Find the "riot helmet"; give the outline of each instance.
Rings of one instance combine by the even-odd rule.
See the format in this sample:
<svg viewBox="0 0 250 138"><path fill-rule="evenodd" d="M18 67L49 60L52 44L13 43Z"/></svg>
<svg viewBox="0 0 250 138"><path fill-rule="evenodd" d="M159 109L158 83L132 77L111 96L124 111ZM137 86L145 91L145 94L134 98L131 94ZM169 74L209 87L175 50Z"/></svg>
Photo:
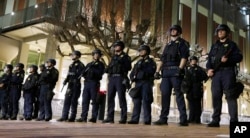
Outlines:
<svg viewBox="0 0 250 138"><path fill-rule="evenodd" d="M218 25L215 31L215 35L218 35L218 31L221 30L222 30L226 31L227 35L231 33L231 31L229 27L227 27L229 26L225 24L222 24Z"/></svg>
<svg viewBox="0 0 250 138"><path fill-rule="evenodd" d="M182 34L182 29L180 25L173 25L173 27L172 25L169 29L170 34L172 30L178 30L176 31L180 34L178 35Z"/></svg>
<svg viewBox="0 0 250 138"><path fill-rule="evenodd" d="M42 72L46 69L46 68L45 64L41 64L40 66L39 64L39 71Z"/></svg>
<svg viewBox="0 0 250 138"><path fill-rule="evenodd" d="M190 62L191 60L195 60L198 61L198 57L194 56L191 56L190 58Z"/></svg>
<svg viewBox="0 0 250 138"><path fill-rule="evenodd" d="M39 68L35 65L33 64L28 67L30 68L34 68L32 69L36 72L38 69Z"/></svg>
<svg viewBox="0 0 250 138"><path fill-rule="evenodd" d="M24 68L24 64L22 63L17 63L15 67L18 67L22 69Z"/></svg>
<svg viewBox="0 0 250 138"><path fill-rule="evenodd" d="M46 64L43 64L39 65L39 68L46 68L45 65Z"/></svg>
<svg viewBox="0 0 250 138"><path fill-rule="evenodd" d="M92 51L92 56L96 55L94 54L100 54L98 55L102 56L102 51L100 49L96 49Z"/></svg>
<svg viewBox="0 0 250 138"><path fill-rule="evenodd" d="M9 64L5 65L5 69L6 68L10 70L13 70L13 65Z"/></svg>
<svg viewBox="0 0 250 138"><path fill-rule="evenodd" d="M75 55L79 57L80 59L81 55L81 52L77 50L76 50L72 52L72 55Z"/></svg>
<svg viewBox="0 0 250 138"><path fill-rule="evenodd" d="M113 45L114 47L119 46L120 46L122 50L125 48L124 42L120 41L116 41Z"/></svg>
<svg viewBox="0 0 250 138"><path fill-rule="evenodd" d="M141 50L145 50L147 53L149 55L151 51L149 46L147 45L141 45L138 50L140 53Z"/></svg>
<svg viewBox="0 0 250 138"><path fill-rule="evenodd" d="M50 64L56 65L56 60L54 59L49 59L45 62L48 63L52 63Z"/></svg>

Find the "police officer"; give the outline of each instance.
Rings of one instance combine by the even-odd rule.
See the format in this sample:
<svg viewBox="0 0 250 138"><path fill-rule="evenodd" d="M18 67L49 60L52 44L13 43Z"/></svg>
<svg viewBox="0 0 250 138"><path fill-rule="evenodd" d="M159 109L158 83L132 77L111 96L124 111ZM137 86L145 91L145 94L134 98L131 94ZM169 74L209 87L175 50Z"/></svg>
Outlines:
<svg viewBox="0 0 250 138"><path fill-rule="evenodd" d="M73 51L71 55L71 60L72 58L73 62L69 67L68 73L63 83L63 85L66 85L68 82L68 85L65 96L63 109L61 118L60 118L56 121L63 121L74 122L76 117L77 112L78 100L80 96L81 92L81 84L80 80L81 78L81 74L83 71L85 67L85 65L79 60L81 56L81 52L76 50L77 51ZM68 119L70 109L71 109L71 113L69 118Z"/></svg>
<svg viewBox="0 0 250 138"><path fill-rule="evenodd" d="M119 102L121 110L121 115L119 123L121 124L125 124L127 119L127 111L126 92L126 85L128 81L127 78L127 74L130 69L131 71L131 59L127 54L123 52L123 50L125 46L123 42L122 41L118 41L113 44L114 48L114 55L111 60L111 61L106 70L109 76L108 89L108 109L107 118L102 122L105 123L114 123L114 117L115 97L117 91L118 93Z"/></svg>
<svg viewBox="0 0 250 138"><path fill-rule="evenodd" d="M185 77L183 81L187 81L191 84L187 85L189 86L188 91L186 96L188 101L189 109L189 120L187 120L191 123L195 123L199 124L201 123L200 119L202 111L202 107L203 91L203 82L207 80L208 78L206 72L196 63L198 63L198 59L196 56L192 56L190 59L190 67L188 67L186 73L185 72Z"/></svg>
<svg viewBox="0 0 250 138"><path fill-rule="evenodd" d="M98 117L99 104L97 100L98 91L100 90L100 81L102 78L103 73L105 68L103 63L100 60L102 53L99 49L95 49L92 53L93 59L93 61L87 64L85 71L84 70L83 75L85 79L84 84L84 88L82 96L82 111L81 118L80 118L76 121L81 122L87 122L87 119L89 107L90 99L92 102L92 115L91 119L88 120L90 122L96 123L97 115Z"/></svg>
<svg viewBox="0 0 250 138"><path fill-rule="evenodd" d="M34 108L33 113L33 114L32 118L35 119L37 119L39 110L39 100L40 90L40 86L38 82L37 87L37 89L36 94L35 92L33 99L34 97L33 104L33 110ZM46 67L45 68L45 64L41 64L40 66L39 64L39 69L40 73L38 75L39 79L40 77L42 72L45 71Z"/></svg>
<svg viewBox="0 0 250 138"><path fill-rule="evenodd" d="M140 114L141 110L141 106L143 106L144 116L144 124L146 125L150 125L151 123L151 105L153 101L153 90L152 90L154 78L154 74L156 70L156 65L155 61L151 58L149 57L150 51L151 51L149 46L147 45L141 45L139 49L139 53L141 58L135 65L130 74L130 79L136 83L134 87L139 87L139 91L140 91L139 95L133 98L134 107L133 110L132 116L130 121L128 121L128 124L138 124L139 122Z"/></svg>
<svg viewBox="0 0 250 138"><path fill-rule="evenodd" d="M28 77L27 77L23 86L23 90L24 104L24 113L23 115L24 119L28 121L32 119L33 106L34 98L37 92L37 87L39 76L37 72L38 68L36 65L33 65L29 66L29 73L30 73Z"/></svg>
<svg viewBox="0 0 250 138"><path fill-rule="evenodd" d="M14 70L10 83L10 91L9 110L8 108L9 115L11 120L15 120L17 119L17 115L19 110L19 100L21 96L22 84L24 79L25 71L23 70L24 68L24 64L22 63L17 63Z"/></svg>
<svg viewBox="0 0 250 138"><path fill-rule="evenodd" d="M178 25L172 25L174 26L170 27L169 32L171 40L166 46L164 49L159 66L158 66L155 74L155 78L159 79L159 72L161 69L162 73L162 80L160 85L162 100L162 107L161 112L160 119L153 123L156 125L167 125L168 118L170 107L170 101L172 90L172 88L174 88L176 99L177 104L180 115L180 120L179 125L182 126L188 126L186 110L184 98L183 93L182 93L180 88L181 84L184 74L184 68L186 64L189 54L189 43L180 37L180 36L182 32L182 28Z"/></svg>
<svg viewBox="0 0 250 138"><path fill-rule="evenodd" d="M220 118L222 106L222 102L223 90L226 94L226 92L235 87L236 81L236 77L235 68L237 63L241 62L243 57L236 43L232 41L229 39L229 35L231 31L229 27L225 24L221 24L216 28L215 33L217 35L218 39L212 46L208 56L208 61L206 66L208 71L207 73L209 77L212 77L212 85L211 83L212 97L213 109L214 109L212 117L212 121L206 126L210 127L220 127ZM231 98L226 96L226 100L227 100L230 118L230 122L237 122L238 120L237 98Z"/></svg>
<svg viewBox="0 0 250 138"><path fill-rule="evenodd" d="M1 115L0 117L1 121L2 119L7 120L9 119L8 114L8 108L9 92L10 82L12 75L13 66L11 64L7 64L4 69L4 73L0 78L0 99L1 113L0 111Z"/></svg>
<svg viewBox="0 0 250 138"><path fill-rule="evenodd" d="M40 102L39 112L39 116L37 119L37 121L39 121L43 120L48 121L52 119L52 109L51 104L54 94L53 90L55 87L56 83L58 80L59 73L57 69L54 67L56 64L56 60L54 59L48 59L46 62L46 67L45 71L41 73L39 80L40 87L39 104Z"/></svg>

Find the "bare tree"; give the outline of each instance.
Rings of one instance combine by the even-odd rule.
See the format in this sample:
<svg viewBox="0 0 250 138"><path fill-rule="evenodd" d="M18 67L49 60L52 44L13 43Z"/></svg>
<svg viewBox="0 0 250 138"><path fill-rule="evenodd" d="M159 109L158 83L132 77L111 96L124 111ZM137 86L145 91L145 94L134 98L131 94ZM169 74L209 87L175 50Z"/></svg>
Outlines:
<svg viewBox="0 0 250 138"><path fill-rule="evenodd" d="M51 34L61 43L68 43L72 51L75 50L75 45L89 45L94 49L99 48L107 58L109 63L112 53L112 45L115 41L120 40L124 41L127 48L126 50L127 54L131 49L137 50L140 45L146 43L151 47L152 51L152 55L158 56L157 52L161 47L156 47L157 35L157 25L156 23L157 15L163 13L156 10L159 0L154 0L148 5L151 7L142 7L144 2L150 2L150 0L90 0L70 0L72 1L64 0L54 0L50 3L51 7L51 17L46 19L51 25L44 28L39 28L47 31ZM132 7L135 2L139 4L137 9L143 9L147 8L151 9L150 14L145 16L142 11L138 12L132 10L138 10ZM62 56L67 56L67 52L63 51L59 45L57 48L58 53ZM139 14L139 18L135 23L134 18L134 13ZM136 55L132 60L137 59ZM91 54L89 53L81 53L84 54Z"/></svg>

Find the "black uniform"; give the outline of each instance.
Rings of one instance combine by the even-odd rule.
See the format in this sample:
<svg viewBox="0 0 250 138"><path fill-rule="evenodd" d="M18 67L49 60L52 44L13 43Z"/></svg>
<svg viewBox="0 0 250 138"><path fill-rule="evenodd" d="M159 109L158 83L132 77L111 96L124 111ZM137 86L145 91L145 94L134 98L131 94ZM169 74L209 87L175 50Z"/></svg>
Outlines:
<svg viewBox="0 0 250 138"><path fill-rule="evenodd" d="M69 111L71 108L71 114L69 120L70 121L74 121L76 117L77 112L78 100L80 96L81 92L81 84L80 80L81 78L81 74L85 68L84 64L79 60L75 60L69 67L69 68L67 76L64 82L64 84L68 83L68 86L66 91L64 103L61 120L67 120L69 115Z"/></svg>
<svg viewBox="0 0 250 138"><path fill-rule="evenodd" d="M200 119L202 111L203 89L203 81L207 80L207 75L204 69L203 69L199 66L195 64L188 68L186 72L185 77L183 81L189 82L187 94L186 96L188 101L189 109L189 122L198 123L200 123Z"/></svg>
<svg viewBox="0 0 250 138"><path fill-rule="evenodd" d="M170 107L170 103L172 91L173 88L174 90L177 104L180 115L179 120L180 118L180 125L182 126L186 126L187 122L187 120L186 107L183 93L181 91L181 85L183 78L184 74L184 70L179 68L180 63L182 58L183 58L187 59L189 55L189 43L183 39L179 37L174 41L169 42L166 46L163 52L163 54L161 58L162 64L163 62L162 69L162 80L160 85L162 102L162 106L160 118L158 121L154 122L154 124L158 125L167 124Z"/></svg>
<svg viewBox="0 0 250 138"><path fill-rule="evenodd" d="M130 74L130 79L136 83L135 86L135 87L139 87L140 92L139 95L134 98L133 99L134 106L132 115L131 119L132 120L127 123L136 124L139 122L139 121L141 109L141 106L143 106L144 116L144 123L147 124L151 124L151 105L153 101L153 92L152 87L153 89L154 74L156 70L156 64L154 60L148 56L146 58L142 59L139 60L135 65Z"/></svg>
<svg viewBox="0 0 250 138"><path fill-rule="evenodd" d="M31 74L27 77L23 86L23 90L24 104L24 113L23 115L26 120L30 120L32 119L33 105L34 101L34 97L36 96L39 76L37 73L33 73Z"/></svg>
<svg viewBox="0 0 250 138"><path fill-rule="evenodd" d="M9 115L13 121L14 120L18 117L17 116L19 109L19 100L21 96L22 85L24 78L25 73L24 70L19 70L21 71L17 71L13 73L11 78L10 85L10 93L9 98L10 96L9 105L9 110L8 108Z"/></svg>
<svg viewBox="0 0 250 138"><path fill-rule="evenodd" d="M11 73L9 74L4 73L0 78L0 84L1 84L4 86L0 87L0 101L1 111L0 109L1 113L1 117L0 119L8 119L8 109L9 93L9 88L10 82L12 75Z"/></svg>
<svg viewBox="0 0 250 138"><path fill-rule="evenodd" d="M43 72L42 72L40 77L39 79L39 83L41 87L40 86L40 91L39 102L40 100L39 114L38 121L40 120L44 120L48 121L52 119L52 111L51 102L53 98L54 94L53 90L55 87L56 83L58 80L59 73L57 69L53 67L51 69L47 69Z"/></svg>
<svg viewBox="0 0 250 138"><path fill-rule="evenodd" d="M131 58L125 53L123 51L121 55L115 55L113 56L109 65L106 71L107 71L109 79L108 86L108 108L107 119L104 120L104 123L109 122L109 123L113 123L114 121L114 116L115 98L116 92L118 92L119 104L120 104L121 112L121 118L120 122L122 123L126 122L127 118L127 111L126 92L126 87L125 83L123 83L127 78L127 74L130 69L131 71Z"/></svg>
<svg viewBox="0 0 250 138"><path fill-rule="evenodd" d="M84 85L84 89L82 95L82 110L81 119L86 122L88 114L90 99L92 102L92 116L90 120L92 122L96 122L97 116L98 116L99 104L97 100L97 96L100 89L100 81L102 78L104 71L104 64L98 60L99 61L93 61L87 64L86 68L83 74L84 78L85 78Z"/></svg>
<svg viewBox="0 0 250 138"><path fill-rule="evenodd" d="M222 101L223 91L225 92L229 91L235 87L236 81L236 74L235 70L236 66L236 63L239 63L242 59L243 57L240 51L235 42L232 41L228 39L223 43L218 40L215 44L212 45L212 46L208 56L207 69L214 69L214 75L212 78L212 84L211 88L212 92L212 100L214 112L213 111L212 120L211 125L212 123L212 127L215 123L217 127L219 125L222 106ZM238 113L237 98L230 98L226 96L226 100L227 100L230 118L230 122L237 122L238 120ZM221 63L221 57L226 55L228 58L227 62L223 63Z"/></svg>

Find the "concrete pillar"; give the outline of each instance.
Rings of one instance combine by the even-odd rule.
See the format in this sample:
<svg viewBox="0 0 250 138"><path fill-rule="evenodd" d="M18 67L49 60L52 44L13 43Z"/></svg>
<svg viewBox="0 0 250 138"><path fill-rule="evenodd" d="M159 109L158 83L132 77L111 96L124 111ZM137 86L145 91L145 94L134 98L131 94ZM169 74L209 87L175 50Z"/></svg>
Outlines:
<svg viewBox="0 0 250 138"><path fill-rule="evenodd" d="M172 25L180 23L179 22L179 6L180 0L172 0L172 17L171 22L172 20Z"/></svg>
<svg viewBox="0 0 250 138"><path fill-rule="evenodd" d="M192 0L191 16L191 48L197 44L197 36L198 20L197 12L198 10L198 0Z"/></svg>
<svg viewBox="0 0 250 138"><path fill-rule="evenodd" d="M20 43L19 50L17 58L17 63L19 63L19 62L24 64L25 66L26 67L28 59L28 54L29 56L28 52L29 54L29 45L25 43L21 42Z"/></svg>
<svg viewBox="0 0 250 138"><path fill-rule="evenodd" d="M47 40L45 52L45 60L44 58L45 61L51 58L55 59L56 55L57 43L53 36L49 35L48 34Z"/></svg>
<svg viewBox="0 0 250 138"><path fill-rule="evenodd" d="M12 12L13 10L15 0L7 0L5 12L5 14L8 14Z"/></svg>
<svg viewBox="0 0 250 138"><path fill-rule="evenodd" d="M212 44L213 42L214 31L213 24L213 0L210 0L210 6L209 4L208 9L211 9L208 12L208 17L207 15L208 20L206 21L208 21L207 26L207 50L209 53ZM206 93L204 95L204 99L206 102L204 105L204 110L208 110L208 111L212 110L212 103L211 86L211 79L209 79L205 85L206 87Z"/></svg>
<svg viewBox="0 0 250 138"><path fill-rule="evenodd" d="M235 44L239 44L239 29L236 27L234 27L234 32L232 37L234 37L231 39L235 42L237 43Z"/></svg>
<svg viewBox="0 0 250 138"><path fill-rule="evenodd" d="M211 51L210 50L213 40L214 33L213 22L213 0L210 0L210 6L209 4L208 9L211 9L208 11L207 22L207 51Z"/></svg>

